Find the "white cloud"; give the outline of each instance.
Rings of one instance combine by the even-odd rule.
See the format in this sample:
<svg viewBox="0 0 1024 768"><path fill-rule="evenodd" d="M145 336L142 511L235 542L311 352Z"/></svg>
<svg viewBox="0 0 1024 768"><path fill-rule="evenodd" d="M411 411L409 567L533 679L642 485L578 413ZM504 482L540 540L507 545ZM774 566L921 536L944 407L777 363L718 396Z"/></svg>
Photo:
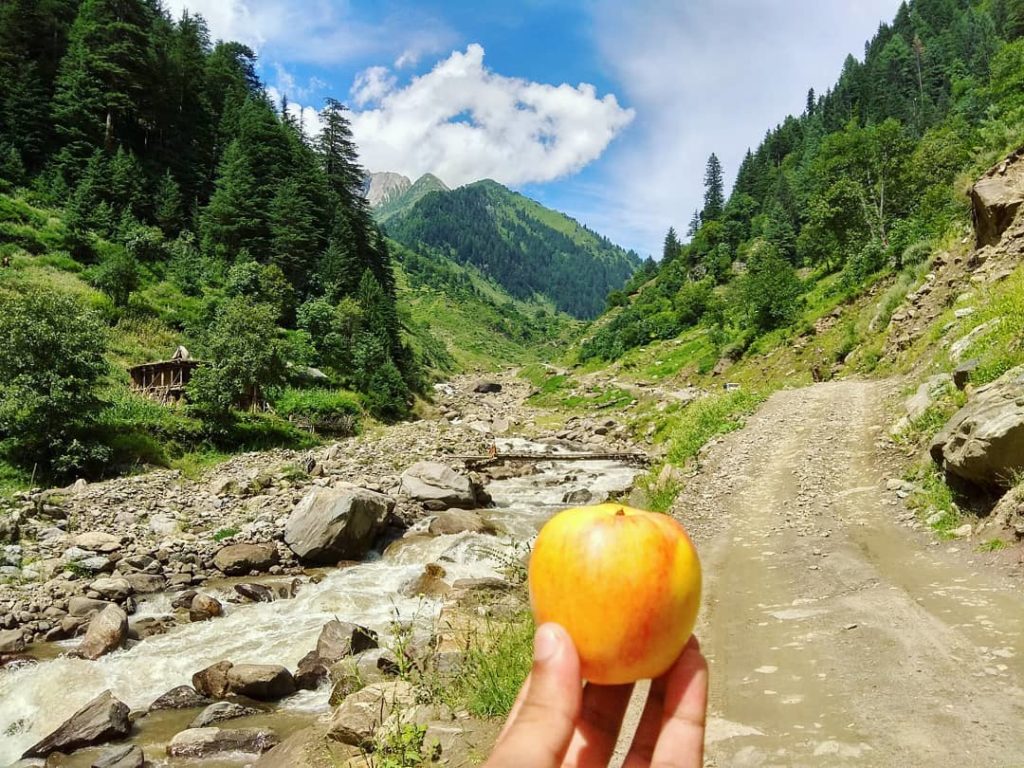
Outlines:
<svg viewBox="0 0 1024 768"><path fill-rule="evenodd" d="M283 98L288 97L287 111L290 116L299 123L306 134L310 136L316 136L321 132L322 126L318 111L310 106L303 106L298 102L291 100L291 97L271 85L267 90L268 96L280 111Z"/></svg>
<svg viewBox="0 0 1024 768"><path fill-rule="evenodd" d="M205 16L215 39L235 40L248 44L262 54L266 51L282 61L330 65L370 56L400 57L409 61L423 55L441 53L455 43L455 35L446 24L435 16L411 9L370 21L360 17L346 0L311 0L300 2L285 0L164 0L164 4L175 18L185 9Z"/></svg>
<svg viewBox="0 0 1024 768"><path fill-rule="evenodd" d="M633 110L621 108L613 94L599 98L593 85L549 85L498 75L483 67L484 48L474 44L438 63L432 71L399 88L386 69L377 67L360 74L352 91L356 104L368 107L352 114L352 127L364 165L370 169L395 171L414 178L426 172L434 173L453 186L487 177L511 185L553 180L575 172L600 156L611 142L633 119Z"/></svg>
<svg viewBox="0 0 1024 768"><path fill-rule="evenodd" d="M704 164L712 151L722 159L729 184L747 148L757 146L766 131L790 113L801 113L809 86L821 92L835 83L847 53L862 56L864 43L876 32L880 21L893 18L901 0L725 0L704 4L662 0L640 0L626 5L615 0L601 0L593 9L594 38L602 58L638 113L628 144L619 145L609 156L601 189L581 188L581 203L573 213L620 241L657 254L668 226L684 231L693 210L702 204Z"/></svg>

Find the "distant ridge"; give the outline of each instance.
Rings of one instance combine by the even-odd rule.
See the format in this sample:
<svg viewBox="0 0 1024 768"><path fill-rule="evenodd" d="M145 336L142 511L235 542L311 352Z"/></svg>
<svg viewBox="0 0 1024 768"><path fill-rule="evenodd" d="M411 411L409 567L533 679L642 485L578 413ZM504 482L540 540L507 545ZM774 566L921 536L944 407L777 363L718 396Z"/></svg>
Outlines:
<svg viewBox="0 0 1024 768"><path fill-rule="evenodd" d="M375 174L371 175L371 190L373 177L384 177L378 183L378 190L376 201L368 196L375 219L380 223L384 223L396 216L407 211L428 194L432 192L449 192L450 188L441 180L432 174L425 174L411 184L406 177L391 173Z"/></svg>

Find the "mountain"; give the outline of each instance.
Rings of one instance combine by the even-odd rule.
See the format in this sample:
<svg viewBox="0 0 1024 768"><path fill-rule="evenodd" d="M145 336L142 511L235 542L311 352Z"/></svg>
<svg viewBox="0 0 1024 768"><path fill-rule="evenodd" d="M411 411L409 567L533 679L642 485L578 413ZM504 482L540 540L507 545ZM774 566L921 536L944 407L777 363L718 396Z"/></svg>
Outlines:
<svg viewBox="0 0 1024 768"><path fill-rule="evenodd" d="M400 174L389 172L371 173L364 181L364 196L372 208L377 208L403 196L412 185L410 179Z"/></svg>
<svg viewBox="0 0 1024 768"><path fill-rule="evenodd" d="M392 214L387 220L387 235L414 251L446 256L460 264L473 266L519 300L550 299L556 309L583 320L597 316L604 307L606 294L621 287L640 265L639 258L563 214L550 209L489 179L451 190L423 196L412 205Z"/></svg>
<svg viewBox="0 0 1024 768"><path fill-rule="evenodd" d="M378 223L383 224L395 216L405 212L412 208L416 203L431 192L447 192L451 189L435 175L429 173L422 176L414 183L404 189L401 194L395 194L375 204L372 200L370 201L374 217Z"/></svg>

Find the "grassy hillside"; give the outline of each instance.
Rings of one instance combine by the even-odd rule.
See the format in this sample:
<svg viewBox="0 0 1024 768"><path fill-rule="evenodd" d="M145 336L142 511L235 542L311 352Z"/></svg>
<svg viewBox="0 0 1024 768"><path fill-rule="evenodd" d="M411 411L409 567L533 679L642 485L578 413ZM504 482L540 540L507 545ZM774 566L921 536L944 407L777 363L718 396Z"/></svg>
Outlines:
<svg viewBox="0 0 1024 768"><path fill-rule="evenodd" d="M550 210L492 181L481 181L449 192L426 195L411 208L389 219L387 226L389 236L410 248L450 258L458 263L474 267L517 299L551 301L558 310L580 318L593 318L603 309L606 295L624 284L639 264L639 259L562 214Z"/></svg>

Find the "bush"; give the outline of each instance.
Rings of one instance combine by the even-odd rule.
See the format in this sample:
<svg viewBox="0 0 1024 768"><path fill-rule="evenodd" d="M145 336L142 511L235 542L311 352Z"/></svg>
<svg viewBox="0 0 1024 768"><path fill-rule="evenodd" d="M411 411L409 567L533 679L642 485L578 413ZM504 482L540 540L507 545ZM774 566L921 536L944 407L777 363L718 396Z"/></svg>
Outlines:
<svg viewBox="0 0 1024 768"><path fill-rule="evenodd" d="M345 390L312 389L302 390L289 388L284 390L275 400L274 405L276 412L284 418L297 418L309 421L312 426L322 430L341 435L357 435L362 409L358 394Z"/></svg>

